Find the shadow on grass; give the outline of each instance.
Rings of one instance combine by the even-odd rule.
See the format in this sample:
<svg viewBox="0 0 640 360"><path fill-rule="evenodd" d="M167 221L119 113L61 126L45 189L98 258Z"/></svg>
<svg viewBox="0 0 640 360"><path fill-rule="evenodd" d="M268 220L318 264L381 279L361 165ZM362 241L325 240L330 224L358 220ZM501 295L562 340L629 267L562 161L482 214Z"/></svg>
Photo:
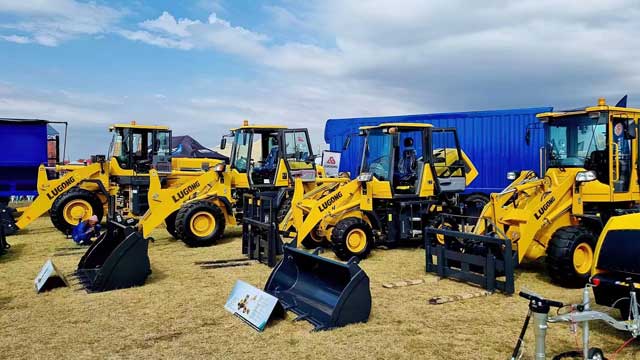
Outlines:
<svg viewBox="0 0 640 360"><path fill-rule="evenodd" d="M0 255L0 264L5 263L11 262L20 257L20 255L24 252L25 244L20 243L20 244L11 245L10 241L10 237L8 241L11 246L4 255Z"/></svg>
<svg viewBox="0 0 640 360"><path fill-rule="evenodd" d="M146 284L150 284L157 283L162 281L168 277L165 271L162 271L152 266L152 272L148 279L147 278Z"/></svg>

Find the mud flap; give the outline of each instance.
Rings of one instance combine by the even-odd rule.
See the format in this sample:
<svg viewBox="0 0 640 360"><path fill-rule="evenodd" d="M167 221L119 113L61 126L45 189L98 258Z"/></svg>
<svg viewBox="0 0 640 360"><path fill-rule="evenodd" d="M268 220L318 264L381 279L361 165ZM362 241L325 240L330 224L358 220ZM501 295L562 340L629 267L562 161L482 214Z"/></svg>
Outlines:
<svg viewBox="0 0 640 360"><path fill-rule="evenodd" d="M82 257L74 274L84 288L89 292L100 292L143 285L151 272L150 261L148 255L148 240L143 238L142 234L134 227L124 225L114 221L110 221L105 232L91 245Z"/></svg>
<svg viewBox="0 0 640 360"><path fill-rule="evenodd" d="M277 211L278 199L277 192L260 194L259 198L246 193L243 197L243 212L242 225L243 229L242 242L242 253L250 259L256 260L273 268L277 262L277 256L282 254L282 241L279 232L277 220Z"/></svg>
<svg viewBox="0 0 640 360"><path fill-rule="evenodd" d="M371 309L371 297L369 276L359 267L357 258L353 258L346 263L339 262L319 256L319 249L311 253L287 245L283 247L283 259L274 269L269 278L265 287L265 291L279 299L285 310L289 310L298 315L297 320L305 320L313 324L316 330L325 330L343 326L353 323L366 322L369 317Z"/></svg>
<svg viewBox="0 0 640 360"><path fill-rule="evenodd" d="M498 290L509 295L513 294L515 290L514 271L517 257L510 240L488 236L428 227L423 230L425 244L426 258L426 272L434 273L443 278L450 278L478 285L491 292ZM447 243L442 245L433 241L436 235L444 236Z"/></svg>
<svg viewBox="0 0 640 360"><path fill-rule="evenodd" d="M7 206L3 203L0 203L0 225L4 230L4 235L7 236L14 235L18 231L18 227L16 226L15 215L17 213L16 209Z"/></svg>

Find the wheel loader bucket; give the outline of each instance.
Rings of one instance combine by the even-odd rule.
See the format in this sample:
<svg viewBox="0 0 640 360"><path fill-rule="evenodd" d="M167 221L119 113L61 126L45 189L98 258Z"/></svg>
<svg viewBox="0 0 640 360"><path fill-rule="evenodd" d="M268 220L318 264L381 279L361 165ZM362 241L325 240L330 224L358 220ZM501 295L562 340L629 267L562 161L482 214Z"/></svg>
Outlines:
<svg viewBox="0 0 640 360"><path fill-rule="evenodd" d="M111 221L108 225L108 230L101 235L88 249L82 257L74 274L85 289L89 292L100 292L143 285L151 271L148 253L148 242L136 228Z"/></svg>
<svg viewBox="0 0 640 360"><path fill-rule="evenodd" d="M316 330L324 330L344 326L352 323L367 322L371 308L370 279L357 263L357 258L353 258L346 263L337 262L318 255L319 249L311 253L286 245L283 248L283 259L273 270L265 287L266 292L278 298L285 309L290 310L298 315L297 320L306 320L313 324Z"/></svg>

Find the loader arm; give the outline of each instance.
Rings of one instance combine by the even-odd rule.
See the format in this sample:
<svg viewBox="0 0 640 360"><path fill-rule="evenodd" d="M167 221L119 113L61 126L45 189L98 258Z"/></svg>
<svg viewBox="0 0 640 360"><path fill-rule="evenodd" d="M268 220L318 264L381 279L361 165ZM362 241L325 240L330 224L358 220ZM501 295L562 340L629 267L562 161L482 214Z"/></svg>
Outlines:
<svg viewBox="0 0 640 360"><path fill-rule="evenodd" d="M292 206L293 225L296 230L296 237L298 245L325 217L353 209L370 210L372 206L371 191L363 195L363 182L356 180L352 180L317 198L305 198L304 190L302 179L296 177Z"/></svg>
<svg viewBox="0 0 640 360"><path fill-rule="evenodd" d="M149 208L140 221L138 225L142 231L145 238L169 216L174 212L180 209L183 204L191 200L204 197L209 198L219 196L230 196L229 181L225 179L223 173L217 172L212 169L205 172L196 178L186 182L178 187L163 189L158 172L154 169L149 172L150 183L148 197Z"/></svg>
<svg viewBox="0 0 640 360"><path fill-rule="evenodd" d="M103 172L103 163L95 163L90 165L84 166L73 167L73 170L68 172L60 178L49 180L47 175L46 168L42 164L38 170L37 189L38 195L30 206L26 207L16 222L16 226L20 229L24 229L28 225L51 209L53 202L59 197L83 181L91 178Z"/></svg>
<svg viewBox="0 0 640 360"><path fill-rule="evenodd" d="M572 201L575 173L567 171L553 170L548 172L546 178L538 180L521 175L525 179L518 179L504 191L498 194L492 194L491 200L484 209L474 232L478 234L487 234L487 223L495 224L498 233L502 232L509 238L517 249L518 261L521 262L525 259L534 260L544 255L550 238L557 229L571 224L570 211Z"/></svg>

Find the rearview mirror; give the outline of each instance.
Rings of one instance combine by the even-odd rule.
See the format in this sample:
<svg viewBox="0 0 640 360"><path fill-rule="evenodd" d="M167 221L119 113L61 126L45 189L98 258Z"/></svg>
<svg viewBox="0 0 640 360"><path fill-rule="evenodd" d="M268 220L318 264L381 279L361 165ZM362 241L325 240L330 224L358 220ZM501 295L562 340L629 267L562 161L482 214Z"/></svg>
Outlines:
<svg viewBox="0 0 640 360"><path fill-rule="evenodd" d="M226 137L222 137L220 145L220 149L222 150L225 149L226 145Z"/></svg>
<svg viewBox="0 0 640 360"><path fill-rule="evenodd" d="M637 135L637 126L634 122L633 124L633 120L630 120L630 122L626 130L625 138L628 139L635 139Z"/></svg>
<svg viewBox="0 0 640 360"><path fill-rule="evenodd" d="M343 144L343 150L347 150L350 144L351 140L351 135L348 135L345 140Z"/></svg>

